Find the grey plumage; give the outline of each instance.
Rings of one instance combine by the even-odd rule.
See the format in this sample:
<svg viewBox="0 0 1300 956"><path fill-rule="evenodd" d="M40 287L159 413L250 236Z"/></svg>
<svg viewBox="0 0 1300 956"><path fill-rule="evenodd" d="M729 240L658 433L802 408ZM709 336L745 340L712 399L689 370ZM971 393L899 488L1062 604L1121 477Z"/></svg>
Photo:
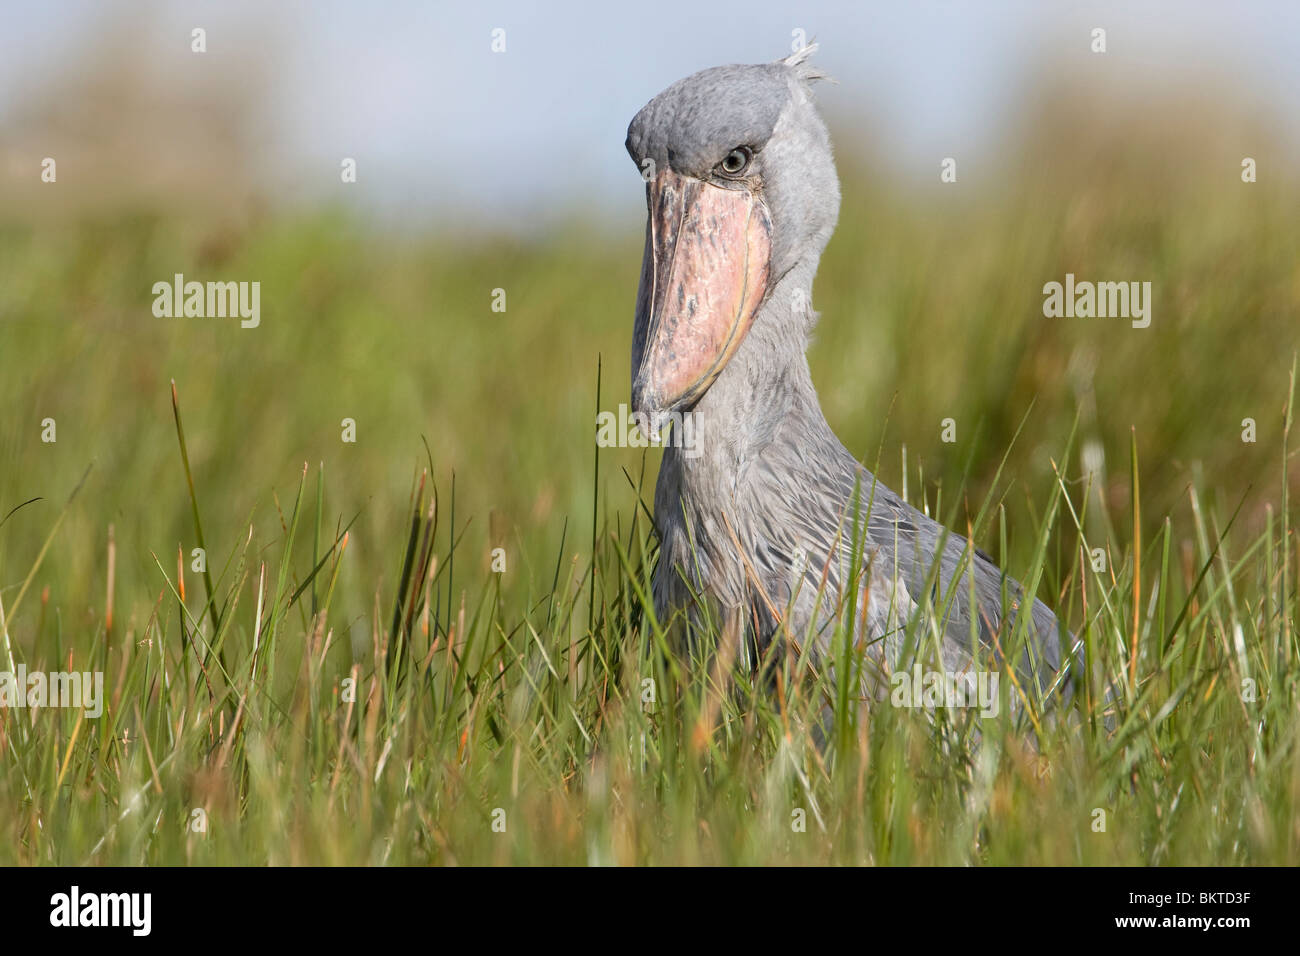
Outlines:
<svg viewBox="0 0 1300 956"><path fill-rule="evenodd" d="M704 239L663 235L668 213L655 207L673 184L648 185L650 211L633 355L634 405L648 416L682 409L694 415L695 449L666 448L654 498L661 549L653 586L659 620L695 620L699 594L724 618L738 618L756 652L785 635L810 638L824 652L856 557L862 569L856 584L867 603L859 629L877 659L899 666L908 620L928 613L916 633L935 635L944 668L954 672L970 667L979 656L972 644L972 618L979 645L988 650L1005 616L1015 622L1023 591L980 552L906 503L872 476L838 441L822 413L804 352L816 318L809 297L819 258L837 223L840 195L828 134L813 102L809 81L817 76L803 54L772 64L714 67L675 83L648 103L628 127L627 149L640 168L670 169L677 182L706 183L723 191L743 191L770 216L770 237L751 227L744 262L734 263L736 289L754 277L753 250L769 251L763 296L746 331L732 299L710 290L696 301L689 266L677 261L697 247L719 242L715 221L688 208L675 211L675 228ZM676 360L703 335L690 325L726 330L743 338L699 392L646 385L660 369L646 369L650 338L669 339L660 353ZM1027 646L1016 667L1023 679L1046 689L1062 669L1062 647L1074 642L1043 602L1031 599ZM722 165L739 146L753 156L742 175L732 176ZM715 192L713 202L726 205L730 192ZM864 531L853 541L855 511Z"/></svg>

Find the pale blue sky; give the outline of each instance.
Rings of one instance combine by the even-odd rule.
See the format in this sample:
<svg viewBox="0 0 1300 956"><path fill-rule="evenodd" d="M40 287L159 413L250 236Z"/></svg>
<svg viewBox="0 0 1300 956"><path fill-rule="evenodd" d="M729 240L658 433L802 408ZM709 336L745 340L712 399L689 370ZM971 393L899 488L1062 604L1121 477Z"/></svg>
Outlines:
<svg viewBox="0 0 1300 956"><path fill-rule="evenodd" d="M128 37L145 58L160 45L186 50L191 26L207 28L210 56L230 67L256 63L269 72L265 158L287 194L309 197L322 169L322 191L336 179L339 156L357 156L365 188L353 200L388 216L419 221L467 214L501 225L525 225L572 212L580 202L594 217L640 215L642 196L621 145L628 120L647 99L676 78L717 63L774 59L788 51L795 28L822 42L819 64L840 82L819 91L838 142L860 136L901 169L934 167L937 157L957 154L978 163L1023 93L1045 73L1096 70L1087 50L1090 27L1108 29L1107 69L1129 70L1135 96L1200 73L1230 77L1296 134L1300 124L1300 2L1067 3L1063 2L785 2L749 0L742 4L671 0L640 3L237 1L152 3L55 0L34 4L5 0L0 18L0 115L106 32L105 21L146 24ZM506 29L507 53L490 52L490 30Z"/></svg>

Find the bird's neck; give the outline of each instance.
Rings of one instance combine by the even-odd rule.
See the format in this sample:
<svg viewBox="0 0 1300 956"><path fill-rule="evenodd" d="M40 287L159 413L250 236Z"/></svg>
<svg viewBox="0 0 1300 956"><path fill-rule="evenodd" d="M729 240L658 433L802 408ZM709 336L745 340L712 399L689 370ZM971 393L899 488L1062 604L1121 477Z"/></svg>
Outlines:
<svg viewBox="0 0 1300 956"><path fill-rule="evenodd" d="M748 334L718 378L692 410L697 446L692 455L679 455L683 475L732 483L747 462L760 454L773 440L823 442L832 437L818 400L805 353L813 321L810 293L817 265L815 260L798 265L780 278L763 303Z"/></svg>

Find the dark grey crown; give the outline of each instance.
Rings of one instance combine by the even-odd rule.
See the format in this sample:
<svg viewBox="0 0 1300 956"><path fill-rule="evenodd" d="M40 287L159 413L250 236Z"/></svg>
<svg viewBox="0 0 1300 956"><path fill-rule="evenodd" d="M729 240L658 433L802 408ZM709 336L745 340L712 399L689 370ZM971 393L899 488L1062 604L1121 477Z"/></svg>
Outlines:
<svg viewBox="0 0 1300 956"><path fill-rule="evenodd" d="M758 152L770 139L782 112L791 99L792 68L781 61L759 65L729 65L706 69L675 83L654 98L631 120L625 147L639 167L647 157L682 174L703 178L736 146L747 146Z"/></svg>

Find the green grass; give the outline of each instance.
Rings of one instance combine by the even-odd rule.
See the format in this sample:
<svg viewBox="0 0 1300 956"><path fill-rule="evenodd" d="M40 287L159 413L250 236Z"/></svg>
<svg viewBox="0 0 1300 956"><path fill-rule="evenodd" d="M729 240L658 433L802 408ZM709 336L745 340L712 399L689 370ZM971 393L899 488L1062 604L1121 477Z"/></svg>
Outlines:
<svg viewBox="0 0 1300 956"><path fill-rule="evenodd" d="M0 221L0 515L0 574L4 654L34 670L103 670L109 703L97 722L70 710L0 710L0 863L942 863L1227 864L1300 862L1297 483L1290 415L1300 310L1294 180L1242 185L1217 146L1132 137L1063 156L1047 123L1013 164L1015 187L900 193L841 155L846 202L815 291L823 319L809 356L831 425L889 484L962 531L984 511L975 541L1064 615L1089 648L1089 686L1065 721L1002 715L975 728L966 714L842 706L828 747L814 747L807 726L831 687L814 661L788 660L776 693L668 646L644 608L655 545L647 513L657 459L626 448L593 451L597 361L602 358L601 409L626 401L631 312L642 244L634 229L608 236L578 224L537 241L377 236L333 214L223 220L139 210L65 225ZM262 281L262 327L152 317L149 287L173 274ZM1153 325L1042 318L1040 286L1071 271L1081 279L1152 280L1156 295ZM208 575L190 569L201 525ZM1100 713L1107 683L1119 685L1109 721ZM344 417L357 420L357 443L339 440ZM957 420L958 442L939 441L945 417ZM492 289L507 289L507 312L490 311ZM57 442L40 441L44 418L57 420ZM1258 441L1241 441L1245 417L1257 421ZM187 829L197 808L207 813L206 832Z"/></svg>
<svg viewBox="0 0 1300 956"><path fill-rule="evenodd" d="M359 619L336 606L339 568L349 560L346 533L325 517L319 470L289 490L271 535L251 534L213 568L212 587L160 557L155 570L163 588L148 620L137 630L104 621L74 650L45 600L30 600L29 580L6 603L5 634L30 621L43 648L32 667L64 660L107 672L111 705L98 722L70 710L6 714L3 739L6 863L376 863L1285 863L1297 860L1296 797L1300 790L1294 624L1300 587L1288 586L1287 527L1280 520L1235 547L1192 505L1199 539L1191 577L1178 569L1169 525L1142 549L1142 576L1127 553L1108 576L1069 570L1066 588L1086 605L1091 675L1068 720L1055 719L1031 698L1026 720L1007 706L1019 689L1004 681L1000 716L979 722L972 713L842 705L829 747L814 745L808 727L837 687L808 657L784 661L776 694L711 659L672 649L644 606L653 545L643 512L607 517L591 554L569 562L560 551L550 583L512 608L495 577L470 592L455 584L453 502L421 476L410 498L410 529L395 593L380 593ZM1041 574L1055 511L1070 514L1081 546L1082 508L1061 485L1025 580ZM1110 681L1119 687L1107 722L1102 704ZM204 831L186 830L198 808L207 816ZM838 636L834 654L860 655Z"/></svg>

